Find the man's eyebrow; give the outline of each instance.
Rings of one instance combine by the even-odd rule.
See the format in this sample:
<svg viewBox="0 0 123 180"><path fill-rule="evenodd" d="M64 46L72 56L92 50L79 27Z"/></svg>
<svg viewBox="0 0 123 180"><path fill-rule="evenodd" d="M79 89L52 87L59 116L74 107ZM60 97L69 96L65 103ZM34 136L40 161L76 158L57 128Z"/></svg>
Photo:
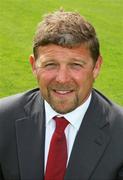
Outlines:
<svg viewBox="0 0 123 180"><path fill-rule="evenodd" d="M37 60L36 64L39 66L44 65L48 63L56 62L56 60L52 58L53 59L49 58L40 58L40 56Z"/></svg>
<svg viewBox="0 0 123 180"><path fill-rule="evenodd" d="M46 63L54 62L58 61L52 58L51 59L49 58L45 58L45 61L40 60L43 62L41 63Z"/></svg>
<svg viewBox="0 0 123 180"><path fill-rule="evenodd" d="M40 60L45 60L43 59L50 61L51 59L51 61L55 60L55 57L48 56L42 55L37 58Z"/></svg>
<svg viewBox="0 0 123 180"><path fill-rule="evenodd" d="M81 58L71 58L71 61L76 62L78 62L82 64L86 64L86 60L85 62L84 57L83 59Z"/></svg>

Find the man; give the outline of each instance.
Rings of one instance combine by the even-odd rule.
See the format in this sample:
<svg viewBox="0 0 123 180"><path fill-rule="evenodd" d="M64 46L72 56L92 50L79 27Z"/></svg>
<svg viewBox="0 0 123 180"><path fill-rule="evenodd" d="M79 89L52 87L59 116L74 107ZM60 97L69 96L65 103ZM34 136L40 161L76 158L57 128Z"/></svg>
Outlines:
<svg viewBox="0 0 123 180"><path fill-rule="evenodd" d="M44 180L119 180L123 179L123 109L109 100L99 92L93 88L93 84L99 73L102 62L102 58L100 54L99 43L94 27L81 16L77 13L71 12L58 11L51 14L47 15L39 25L34 38L33 55L30 56L30 61L33 73L37 80L39 85L39 89L34 89L28 92L1 99L0 104L0 180ZM58 123L66 123L61 136L61 130L57 130ZM60 143L55 142L58 140ZM58 127L62 127L62 124ZM60 137L54 137L58 135Z"/></svg>

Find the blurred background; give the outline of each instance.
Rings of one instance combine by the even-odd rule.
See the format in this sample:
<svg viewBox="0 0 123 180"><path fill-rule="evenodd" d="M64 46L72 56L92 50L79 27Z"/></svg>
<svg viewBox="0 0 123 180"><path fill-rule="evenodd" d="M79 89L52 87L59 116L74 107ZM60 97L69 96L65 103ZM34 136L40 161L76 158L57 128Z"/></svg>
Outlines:
<svg viewBox="0 0 123 180"><path fill-rule="evenodd" d="M61 8L68 11L74 11L78 12L91 22L95 28L100 41L101 49L101 53L103 57L104 62L103 63L102 70L99 77L96 81L94 86L112 100L121 105L123 105L123 0L57 0L0 0L0 98L6 96L21 92L37 87L37 83L32 74L31 69L29 62L29 56L32 52L32 44L33 38L38 22L42 20L42 15L55 11Z"/></svg>

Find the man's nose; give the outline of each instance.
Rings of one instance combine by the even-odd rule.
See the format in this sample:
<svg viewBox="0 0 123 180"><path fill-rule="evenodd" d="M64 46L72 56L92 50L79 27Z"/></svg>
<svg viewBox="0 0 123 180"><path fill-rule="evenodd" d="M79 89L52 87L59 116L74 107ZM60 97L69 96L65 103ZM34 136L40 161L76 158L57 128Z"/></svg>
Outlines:
<svg viewBox="0 0 123 180"><path fill-rule="evenodd" d="M60 67L57 73L56 80L57 82L61 83L65 83L69 81L70 80L70 76L69 71L67 67Z"/></svg>

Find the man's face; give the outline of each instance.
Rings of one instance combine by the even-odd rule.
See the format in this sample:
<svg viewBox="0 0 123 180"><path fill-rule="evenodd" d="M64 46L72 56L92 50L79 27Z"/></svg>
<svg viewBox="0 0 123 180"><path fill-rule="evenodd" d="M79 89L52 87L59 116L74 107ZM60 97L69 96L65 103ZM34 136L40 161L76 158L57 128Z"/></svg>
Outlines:
<svg viewBox="0 0 123 180"><path fill-rule="evenodd" d="M99 72L101 64L101 57L99 57L96 63L97 64L94 64L91 56L89 50L85 47L81 45L82 46L71 48L66 48L56 45L52 44L44 46L40 46L38 50L38 58L36 61L32 55L30 58L30 62L32 66L33 70L34 75L35 74L38 81L41 93L43 97L51 106L56 112L63 114L70 112L82 104L88 97L92 88L94 80L97 76Z"/></svg>

